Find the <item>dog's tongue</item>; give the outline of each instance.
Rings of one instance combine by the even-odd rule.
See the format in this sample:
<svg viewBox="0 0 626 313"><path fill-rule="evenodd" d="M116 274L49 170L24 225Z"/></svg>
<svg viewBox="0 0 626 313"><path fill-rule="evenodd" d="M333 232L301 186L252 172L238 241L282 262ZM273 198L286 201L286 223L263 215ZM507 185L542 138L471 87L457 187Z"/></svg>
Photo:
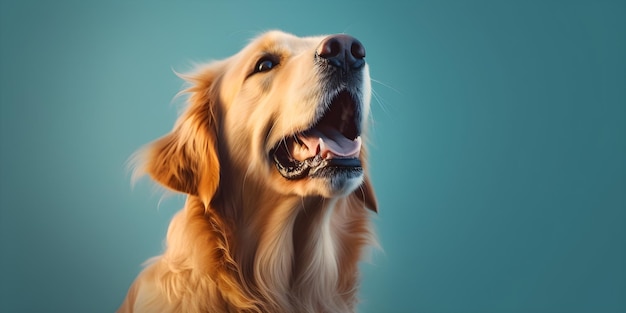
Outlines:
<svg viewBox="0 0 626 313"><path fill-rule="evenodd" d="M358 158L360 153L361 145L361 138L357 137L354 141L347 138L338 130L334 128L326 126L319 126L303 134L298 135L298 139L308 148L306 158L315 156L318 152L319 147L319 153L323 159L336 158Z"/></svg>

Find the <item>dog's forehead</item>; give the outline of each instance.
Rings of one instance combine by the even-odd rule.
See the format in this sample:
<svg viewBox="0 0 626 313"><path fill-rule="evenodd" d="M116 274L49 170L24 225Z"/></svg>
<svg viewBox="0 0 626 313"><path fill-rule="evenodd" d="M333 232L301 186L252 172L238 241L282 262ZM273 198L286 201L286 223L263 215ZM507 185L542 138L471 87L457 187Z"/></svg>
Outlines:
<svg viewBox="0 0 626 313"><path fill-rule="evenodd" d="M269 31L254 39L248 47L253 51L281 52L286 53L295 53L306 50L315 49L325 36L317 36L299 37L292 34L280 31Z"/></svg>

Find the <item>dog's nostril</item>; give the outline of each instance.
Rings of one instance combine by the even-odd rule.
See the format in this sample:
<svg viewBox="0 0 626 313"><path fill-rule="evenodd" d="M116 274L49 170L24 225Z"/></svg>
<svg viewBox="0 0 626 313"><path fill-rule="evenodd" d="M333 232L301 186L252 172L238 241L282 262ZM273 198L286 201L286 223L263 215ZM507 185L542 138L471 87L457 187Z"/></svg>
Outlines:
<svg viewBox="0 0 626 313"><path fill-rule="evenodd" d="M343 49L341 45L337 40L336 38L329 38L327 41L322 44L318 53L320 57L328 59L329 58L337 57Z"/></svg>
<svg viewBox="0 0 626 313"><path fill-rule="evenodd" d="M355 40L352 44L351 49L351 53L355 58L360 59L364 58L365 56L365 49L363 45L357 40L355 38Z"/></svg>
<svg viewBox="0 0 626 313"><path fill-rule="evenodd" d="M328 60L331 65L338 67L347 69L350 68L359 68L364 65L365 50L364 46L355 38L348 35L341 34L327 37L321 43L317 51L318 56Z"/></svg>

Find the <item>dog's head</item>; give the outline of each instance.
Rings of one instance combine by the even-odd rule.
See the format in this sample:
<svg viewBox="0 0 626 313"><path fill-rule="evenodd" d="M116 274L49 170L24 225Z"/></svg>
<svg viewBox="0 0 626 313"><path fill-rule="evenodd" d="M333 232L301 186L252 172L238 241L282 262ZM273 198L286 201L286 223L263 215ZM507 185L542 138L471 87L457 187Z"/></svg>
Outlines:
<svg viewBox="0 0 626 313"><path fill-rule="evenodd" d="M370 81L364 46L355 38L345 35L338 35L301 38L278 31L271 31L255 39L239 53L227 59L211 63L184 77L191 83L189 105L178 121L172 132L149 146L142 155L142 170L164 185L175 190L199 196L208 203L223 180L237 181L265 186L278 194L305 196L340 197L352 194L364 201L366 206L375 211L376 203L367 174L364 144L370 108Z"/></svg>

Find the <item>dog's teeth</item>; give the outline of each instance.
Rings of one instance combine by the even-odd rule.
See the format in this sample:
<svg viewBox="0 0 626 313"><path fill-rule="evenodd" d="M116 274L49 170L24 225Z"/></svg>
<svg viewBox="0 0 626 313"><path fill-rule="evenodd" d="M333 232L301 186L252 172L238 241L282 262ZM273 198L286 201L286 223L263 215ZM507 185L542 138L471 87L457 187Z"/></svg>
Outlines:
<svg viewBox="0 0 626 313"><path fill-rule="evenodd" d="M314 156L318 153L319 150L314 152L311 147L307 146L306 142L299 138L296 139L298 140L294 140L290 148L290 152L293 158L299 161L303 161Z"/></svg>
<svg viewBox="0 0 626 313"><path fill-rule="evenodd" d="M322 153L321 157L323 158L321 159L331 159L333 156L332 152L328 149L327 150L326 144L322 138L319 138L319 143L318 150L316 153L316 154L320 154L320 152Z"/></svg>

